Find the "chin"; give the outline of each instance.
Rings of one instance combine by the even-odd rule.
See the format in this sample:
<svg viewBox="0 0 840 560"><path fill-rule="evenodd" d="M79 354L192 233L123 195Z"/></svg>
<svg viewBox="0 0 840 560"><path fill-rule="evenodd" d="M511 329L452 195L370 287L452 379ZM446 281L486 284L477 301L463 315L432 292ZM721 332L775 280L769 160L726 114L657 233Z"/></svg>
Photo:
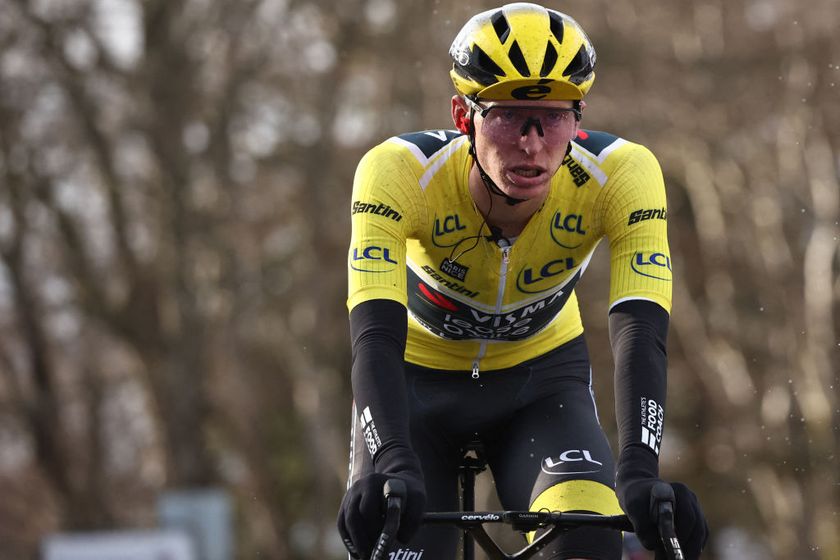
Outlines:
<svg viewBox="0 0 840 560"><path fill-rule="evenodd" d="M507 185L501 190L512 197L528 200L545 196L550 188L550 181L542 184L524 187L523 186Z"/></svg>

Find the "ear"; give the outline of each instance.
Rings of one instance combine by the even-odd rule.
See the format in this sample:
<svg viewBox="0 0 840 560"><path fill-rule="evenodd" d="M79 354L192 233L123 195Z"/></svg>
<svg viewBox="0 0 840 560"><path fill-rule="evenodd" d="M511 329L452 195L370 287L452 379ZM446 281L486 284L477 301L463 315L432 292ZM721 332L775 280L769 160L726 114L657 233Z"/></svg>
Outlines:
<svg viewBox="0 0 840 560"><path fill-rule="evenodd" d="M468 134L470 125L469 112L467 106L462 97L457 95L452 97L451 104L451 113L453 121L457 130L464 134Z"/></svg>
<svg viewBox="0 0 840 560"><path fill-rule="evenodd" d="M462 116L456 120L455 125L458 131L464 134L468 134L469 132L470 119L466 116Z"/></svg>

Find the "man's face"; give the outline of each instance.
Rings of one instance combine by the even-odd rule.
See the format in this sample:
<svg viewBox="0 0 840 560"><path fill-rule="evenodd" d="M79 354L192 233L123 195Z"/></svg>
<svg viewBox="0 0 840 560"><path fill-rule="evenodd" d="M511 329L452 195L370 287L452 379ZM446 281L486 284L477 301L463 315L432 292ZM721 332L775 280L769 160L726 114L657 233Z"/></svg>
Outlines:
<svg viewBox="0 0 840 560"><path fill-rule="evenodd" d="M501 190L512 197L528 200L546 198L550 185L551 179L563 161L569 143L576 135L578 128L571 101L486 101L473 105L475 124L475 147L478 159L481 165ZM464 107L468 114L470 105L465 100Z"/></svg>

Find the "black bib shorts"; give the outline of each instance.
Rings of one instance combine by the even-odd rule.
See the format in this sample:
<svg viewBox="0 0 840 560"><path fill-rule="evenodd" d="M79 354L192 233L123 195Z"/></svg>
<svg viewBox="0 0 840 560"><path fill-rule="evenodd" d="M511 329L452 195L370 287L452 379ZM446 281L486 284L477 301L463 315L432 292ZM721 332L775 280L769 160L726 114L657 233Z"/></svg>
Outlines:
<svg viewBox="0 0 840 560"><path fill-rule="evenodd" d="M408 394L412 445L422 464L427 490L427 511L459 511L458 468L466 445L475 440L481 440L502 508L508 510L552 510L587 512L611 515L622 513L614 492L615 472L613 455L599 421L591 385L591 368L586 344L583 335L552 351L513 368L481 372L478 379L473 379L470 371L447 371L430 369L407 363L405 367ZM620 560L622 534L607 529L579 528L564 534L539 553L540 560L580 558L603 560ZM455 560L461 531L454 528L423 526L411 541L392 553L391 560ZM351 483L373 469L355 409L350 477Z"/></svg>

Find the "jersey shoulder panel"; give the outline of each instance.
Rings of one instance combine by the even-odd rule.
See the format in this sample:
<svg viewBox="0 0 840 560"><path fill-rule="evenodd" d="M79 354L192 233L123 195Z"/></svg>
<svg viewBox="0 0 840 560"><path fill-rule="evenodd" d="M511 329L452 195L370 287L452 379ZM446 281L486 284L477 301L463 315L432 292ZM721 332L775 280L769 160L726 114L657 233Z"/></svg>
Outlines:
<svg viewBox="0 0 840 560"><path fill-rule="evenodd" d="M428 182L443 162L449 161L447 157L463 146L468 137L456 131L448 130L427 130L407 133L391 137L373 148L364 156L358 170L364 169L368 174L398 173L402 175L401 180L415 183L423 190L428 186Z"/></svg>
<svg viewBox="0 0 840 560"><path fill-rule="evenodd" d="M603 183L595 201L594 221L598 231L614 240L616 236L626 234L624 227L630 219L630 214L639 210L658 209L665 215L666 197L664 181L658 160L652 152L643 145L614 136L614 141L601 150L599 157L602 159L600 168L607 180Z"/></svg>
<svg viewBox="0 0 840 560"><path fill-rule="evenodd" d="M620 199L629 205L633 200L640 201L659 201L664 205L665 191L664 181L659 163L653 152L644 145L620 139L605 149L610 151L603 157L602 166L609 179L599 197L599 205L606 212L619 206L616 199Z"/></svg>
<svg viewBox="0 0 840 560"><path fill-rule="evenodd" d="M603 187L609 178L622 168L630 159L635 163L645 164L650 163L646 159L651 158L655 163L655 158L648 148L644 146L608 132L587 130L580 130L577 137L572 142L571 154L590 167L596 167L602 174L600 183Z"/></svg>
<svg viewBox="0 0 840 560"><path fill-rule="evenodd" d="M618 142L624 141L620 137L606 132L581 129L573 142L580 148L584 150L596 158L599 158L604 151Z"/></svg>
<svg viewBox="0 0 840 560"><path fill-rule="evenodd" d="M605 187L616 167L615 163L619 158L615 156L624 151L631 143L620 137L606 132L581 129L571 144L570 151L563 163L568 167L576 186L580 187L588 183L592 178L599 187Z"/></svg>
<svg viewBox="0 0 840 560"><path fill-rule="evenodd" d="M434 158L436 154L445 148L455 139L463 136L460 132L453 130L427 130L402 134L391 138L389 141L400 145L409 150L418 162L424 167Z"/></svg>
<svg viewBox="0 0 840 560"><path fill-rule="evenodd" d="M465 182L468 176L468 169L471 164L468 137L455 131L447 130L427 130L393 137L388 141L395 149L399 149L406 159L411 160L410 164L417 176L417 183L424 194L430 214L458 205L468 193Z"/></svg>

